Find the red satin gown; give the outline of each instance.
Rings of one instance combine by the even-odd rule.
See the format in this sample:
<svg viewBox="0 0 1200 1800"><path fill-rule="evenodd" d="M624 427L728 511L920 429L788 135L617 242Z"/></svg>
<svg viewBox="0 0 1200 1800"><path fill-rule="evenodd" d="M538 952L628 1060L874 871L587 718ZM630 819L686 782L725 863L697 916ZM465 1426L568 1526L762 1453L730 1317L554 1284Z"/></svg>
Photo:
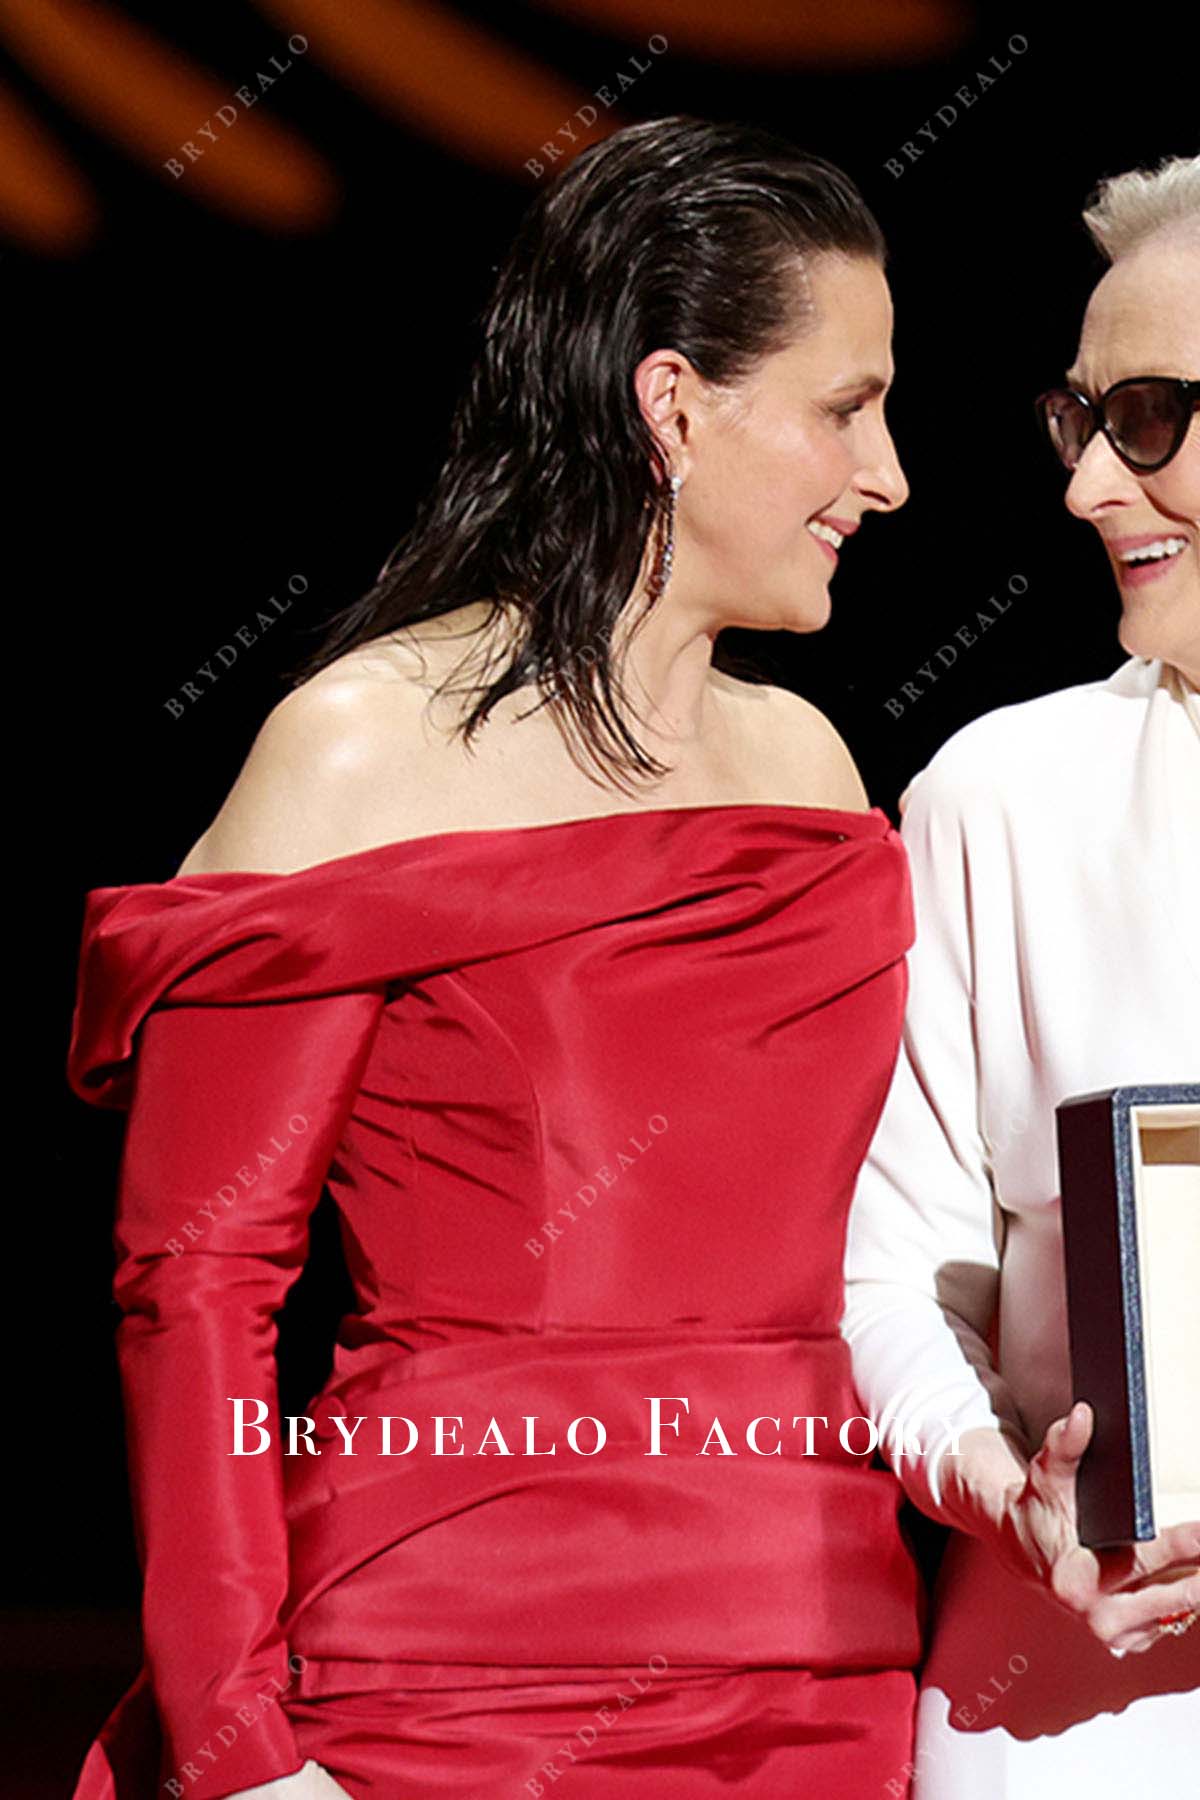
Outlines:
<svg viewBox="0 0 1200 1800"><path fill-rule="evenodd" d="M914 923L905 848L885 813L735 802L434 835L368 849L289 874L221 872L89 892L68 1076L80 1097L128 1112L115 1233L118 1339L143 1590L144 1667L89 1749L74 1800L214 1800L319 1761L356 1800L514 1800L562 1791L565 1800L853 1800L906 1790L921 1617L919 1578L898 1524L899 1485L841 1424L860 1412L839 1327L846 1214L898 1052ZM273 1320L306 1255L307 1219L328 1182L358 1303L341 1323L332 1377L308 1407L314 1449L281 1456ZM267 1454L232 1456L234 1399L266 1404ZM651 1400L667 1421L651 1456Z"/></svg>

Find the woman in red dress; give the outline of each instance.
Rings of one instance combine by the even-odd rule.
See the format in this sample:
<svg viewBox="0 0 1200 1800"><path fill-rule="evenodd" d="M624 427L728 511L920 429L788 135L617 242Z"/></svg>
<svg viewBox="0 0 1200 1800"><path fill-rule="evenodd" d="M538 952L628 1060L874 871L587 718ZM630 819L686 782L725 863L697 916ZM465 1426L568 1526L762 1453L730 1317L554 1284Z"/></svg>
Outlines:
<svg viewBox="0 0 1200 1800"><path fill-rule="evenodd" d="M441 477L409 536L265 723L222 810L172 879L89 892L69 1074L82 1098L129 1111L116 1223L118 1340L144 1588L144 1669L91 1746L75 1800L535 1798L566 1780L568 1800L861 1800L909 1760L919 1636L917 1575L897 1525L900 1488L866 1453L840 1325L845 1215L897 1058L913 920L903 845L829 723L803 699L720 668L713 643L724 626L811 632L826 623L838 547L869 511L893 511L908 493L882 413L891 374L891 315L880 230L843 172L758 129L679 117L639 124L583 152L534 201L499 277ZM274 1320L305 1258L309 1215L327 1184L337 1205L355 1305L340 1324L331 1376L293 1427L278 1413ZM465 640L476 708L436 719Z"/></svg>

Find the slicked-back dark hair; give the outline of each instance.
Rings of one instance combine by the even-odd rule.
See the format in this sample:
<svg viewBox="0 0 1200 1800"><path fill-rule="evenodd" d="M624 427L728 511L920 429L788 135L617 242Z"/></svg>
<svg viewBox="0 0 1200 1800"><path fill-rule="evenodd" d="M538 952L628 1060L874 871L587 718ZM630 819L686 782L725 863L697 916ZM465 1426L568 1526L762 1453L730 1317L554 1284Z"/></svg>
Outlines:
<svg viewBox="0 0 1200 1800"><path fill-rule="evenodd" d="M289 675L299 684L353 648L476 601L492 603L482 631L515 608L512 655L455 727L468 744L499 700L533 682L602 770L662 775L668 768L647 754L625 724L626 696L609 654L614 627L637 581L649 532L661 528L669 469L638 404L632 374L654 349L677 349L707 383L730 388L816 323L804 275L813 256L832 253L887 262L883 235L853 181L836 166L757 126L677 115L635 124L584 150L535 196L520 225L480 319L483 342L451 422L447 455L431 491L369 592L335 616L318 651Z"/></svg>

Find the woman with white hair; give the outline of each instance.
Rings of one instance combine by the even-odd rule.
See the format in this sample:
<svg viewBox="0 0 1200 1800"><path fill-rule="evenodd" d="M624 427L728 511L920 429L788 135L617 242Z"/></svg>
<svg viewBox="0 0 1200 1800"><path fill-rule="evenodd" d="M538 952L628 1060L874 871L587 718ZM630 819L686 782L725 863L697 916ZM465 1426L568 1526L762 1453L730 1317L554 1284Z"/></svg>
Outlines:
<svg viewBox="0 0 1200 1800"><path fill-rule="evenodd" d="M1176 158L1102 182L1083 220L1110 266L1091 295L1069 383L1037 401L1052 444L1070 473L1066 505L1099 532L1122 600L1119 639L1129 658L1109 677L987 713L953 736L910 785L901 807L918 921L902 1050L849 1220L844 1327L860 1397L911 1500L952 1530L938 1575L913 1757L884 1788L928 1800L1060 1797L1068 1780L1083 1780L1089 1800L1147 1790L1177 1797L1200 1747L1200 1524L1181 1524L1129 1549L1092 1552L1077 1540L1074 1477L1093 1428L1090 1408L1072 1396L1055 1145L1055 1107L1065 1097L1126 1084L1195 1081L1200 1063L1200 158Z"/></svg>

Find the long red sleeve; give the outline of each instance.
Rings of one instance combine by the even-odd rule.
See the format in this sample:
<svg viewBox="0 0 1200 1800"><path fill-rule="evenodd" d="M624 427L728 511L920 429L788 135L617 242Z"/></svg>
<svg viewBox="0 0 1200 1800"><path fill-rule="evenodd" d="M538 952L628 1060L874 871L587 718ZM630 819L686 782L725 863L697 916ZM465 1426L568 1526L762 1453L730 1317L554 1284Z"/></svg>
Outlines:
<svg viewBox="0 0 1200 1800"><path fill-rule="evenodd" d="M138 1541L144 1576L143 1623L146 1663L163 1733L165 1791L211 1800L298 1770L303 1762L278 1696L295 1683L278 1620L289 1582L276 1397L276 1315L305 1258L309 1219L357 1093L383 1004L379 991L231 1006L166 1006L151 1012L142 1025L120 1180L114 1294L123 1314L117 1333ZM259 1397L270 1407L272 1449L258 1456L232 1456L232 1397Z"/></svg>

